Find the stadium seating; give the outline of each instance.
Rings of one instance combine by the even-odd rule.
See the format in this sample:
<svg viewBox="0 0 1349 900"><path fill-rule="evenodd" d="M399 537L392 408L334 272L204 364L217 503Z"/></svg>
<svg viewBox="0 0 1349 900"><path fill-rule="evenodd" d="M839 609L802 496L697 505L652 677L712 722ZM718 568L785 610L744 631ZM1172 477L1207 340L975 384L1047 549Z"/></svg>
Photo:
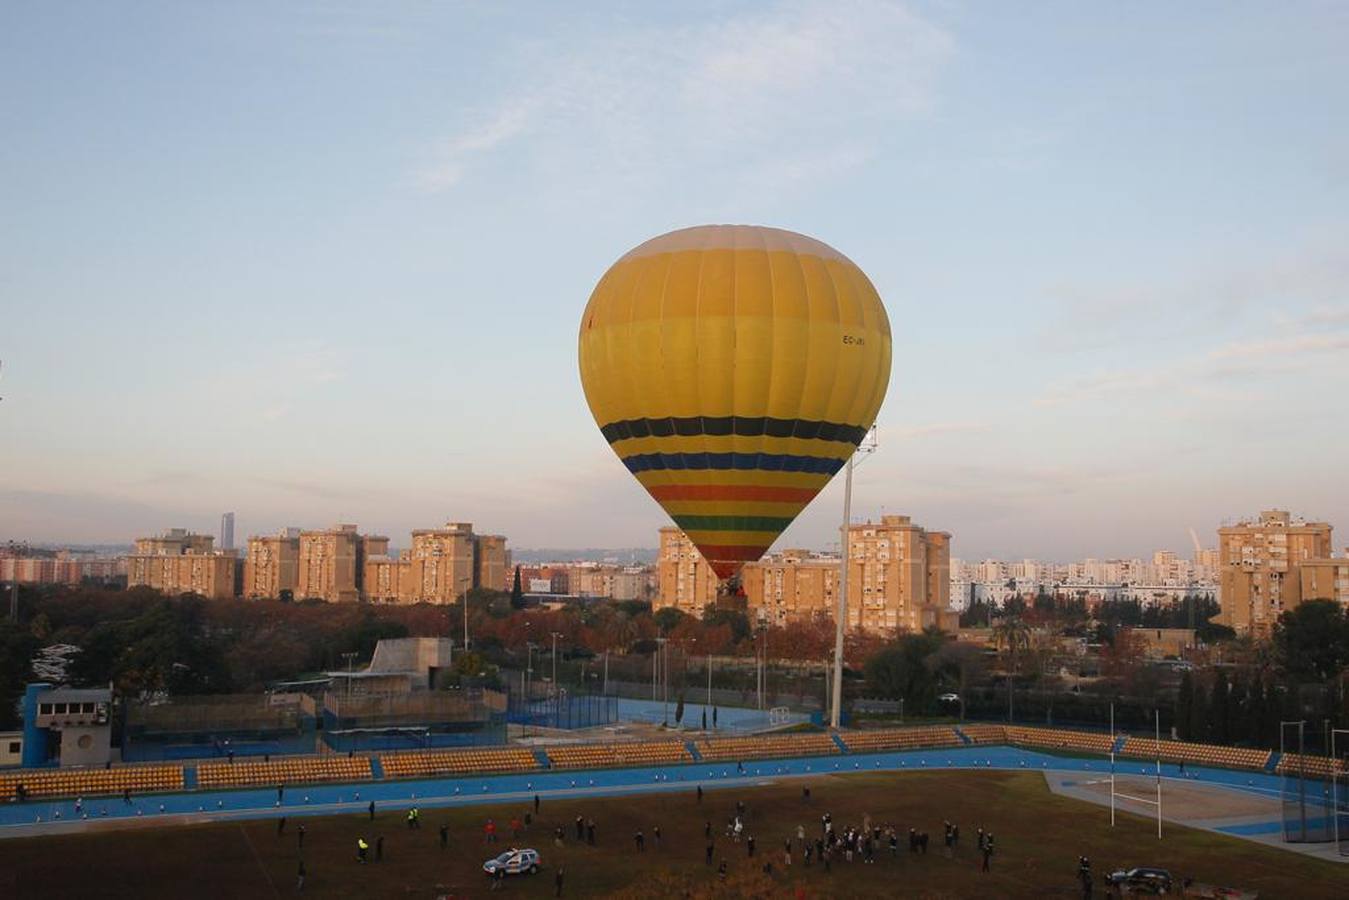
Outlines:
<svg viewBox="0 0 1349 900"><path fill-rule="evenodd" d="M1022 745L1045 749L1105 755L1109 754L1114 741L1111 735L1103 733L1079 732L1066 730L1017 726L1004 726L1006 742L1015 745Z"/></svg>
<svg viewBox="0 0 1349 900"><path fill-rule="evenodd" d="M323 756L288 757L269 761L247 760L202 763L197 766L198 785L205 788L292 784L335 781L340 782L369 780L373 777L369 757Z"/></svg>
<svg viewBox="0 0 1349 900"><path fill-rule="evenodd" d="M1003 725L986 724L960 725L960 731L976 745L999 745L1008 743L1006 729Z"/></svg>
<svg viewBox="0 0 1349 900"><path fill-rule="evenodd" d="M659 742L629 742L609 744L598 744L558 745L545 748L549 758L555 768L600 768L626 766L655 765L690 762L692 758L682 741L663 741Z"/></svg>
<svg viewBox="0 0 1349 900"><path fill-rule="evenodd" d="M17 785L22 784L30 798L74 797L108 795L119 795L128 790L134 794L182 790L184 785L183 768L175 765L148 765L144 766L127 766L108 769L32 769L0 773L0 799L15 800Z"/></svg>
<svg viewBox="0 0 1349 900"><path fill-rule="evenodd" d="M1288 753L1283 753L1276 767L1276 773L1284 775L1306 774L1306 776L1321 779L1329 779L1337 769L1340 776L1349 773L1349 769L1344 760L1336 760L1327 756L1303 755Z"/></svg>
<svg viewBox="0 0 1349 900"><path fill-rule="evenodd" d="M697 746L700 755L706 760L721 760L799 756L830 755L840 753L839 748L827 734L817 733L796 733L745 737L706 739L700 741Z"/></svg>
<svg viewBox="0 0 1349 900"><path fill-rule="evenodd" d="M858 731L848 732L840 736L851 751L857 752L918 749L923 748L956 746L962 744L954 729L948 726L933 726L901 729L893 729Z"/></svg>
<svg viewBox="0 0 1349 900"><path fill-rule="evenodd" d="M1125 742L1120 752L1121 756L1142 759L1161 759L1168 762L1182 762L1230 768L1263 769L1269 760L1271 751L1164 740L1159 742L1153 739L1129 737Z"/></svg>
<svg viewBox="0 0 1349 900"><path fill-rule="evenodd" d="M519 747L499 747L495 748L436 751L421 751L381 755L381 762L386 776L392 778L526 771L538 768L538 761L530 749Z"/></svg>

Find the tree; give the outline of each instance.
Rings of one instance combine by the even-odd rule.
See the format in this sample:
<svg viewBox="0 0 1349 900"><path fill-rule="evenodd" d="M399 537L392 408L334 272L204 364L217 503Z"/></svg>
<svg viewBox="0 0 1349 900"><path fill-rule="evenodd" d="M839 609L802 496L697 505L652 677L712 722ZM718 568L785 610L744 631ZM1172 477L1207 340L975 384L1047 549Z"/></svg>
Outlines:
<svg viewBox="0 0 1349 900"><path fill-rule="evenodd" d="M1183 740L1192 740L1189 732L1194 690L1194 679L1191 671L1185 670L1182 676L1178 690L1175 717L1178 736Z"/></svg>
<svg viewBox="0 0 1349 900"><path fill-rule="evenodd" d="M1230 694L1229 683L1223 670L1219 669L1215 673L1208 710L1208 739L1215 743L1224 744L1230 743Z"/></svg>
<svg viewBox="0 0 1349 900"><path fill-rule="evenodd" d="M1005 653L1005 668L1007 684L1008 708L1008 721L1012 721L1014 682L1020 655L1029 648L1029 630L1018 615L1006 615L994 629L995 646Z"/></svg>
<svg viewBox="0 0 1349 900"><path fill-rule="evenodd" d="M18 726L17 704L31 678L31 661L39 646L39 642L32 629L23 627L22 623L6 621L0 622L0 729L9 729Z"/></svg>
<svg viewBox="0 0 1349 900"><path fill-rule="evenodd" d="M880 696L895 699L903 698L912 711L925 710L935 707L938 683L936 667L928 664L928 658L941 649L946 640L938 632L925 632L920 634L905 635L868 659L864 666L864 675L869 689Z"/></svg>
<svg viewBox="0 0 1349 900"><path fill-rule="evenodd" d="M1303 681L1325 682L1337 677L1349 660L1349 621L1340 605L1334 601L1317 599L1304 602L1279 617L1274 636L1276 656L1288 675Z"/></svg>
<svg viewBox="0 0 1349 900"><path fill-rule="evenodd" d="M653 617L662 635L668 636L687 617L685 613L678 609L671 606L656 611Z"/></svg>
<svg viewBox="0 0 1349 900"><path fill-rule="evenodd" d="M726 625L731 628L734 643L739 643L749 637L752 629L748 617L745 612L734 609L720 608L710 605L704 609L703 620L705 624L711 626Z"/></svg>
<svg viewBox="0 0 1349 900"><path fill-rule="evenodd" d="M525 608L525 601L522 589L521 578L521 567L517 565L514 570L513 581L510 598L510 605L513 610L521 610Z"/></svg>
<svg viewBox="0 0 1349 900"><path fill-rule="evenodd" d="M947 641L935 652L928 657L928 663L940 678L954 678L960 705L960 719L964 719L967 692L970 686L982 680L986 668L983 650L979 647L969 643L961 643L957 641Z"/></svg>

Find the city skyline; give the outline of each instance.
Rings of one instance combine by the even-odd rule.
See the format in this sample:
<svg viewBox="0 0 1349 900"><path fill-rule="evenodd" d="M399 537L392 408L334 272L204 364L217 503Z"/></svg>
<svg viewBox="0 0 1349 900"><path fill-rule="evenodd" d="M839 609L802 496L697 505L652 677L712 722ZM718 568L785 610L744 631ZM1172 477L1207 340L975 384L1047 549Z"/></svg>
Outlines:
<svg viewBox="0 0 1349 900"><path fill-rule="evenodd" d="M403 9L404 16L315 6L191 11L167 4L135 10L21 8L0 40L0 74L22 88L0 101L18 128L5 147L0 252L4 385L0 414L0 539L116 543L172 525L218 534L221 510L236 510L240 536L354 520L380 534L402 534L451 514L509 536L514 546L628 546L667 521L609 452L587 414L574 361L578 316L603 269L635 244L677 226L729 220L800 228L848 253L874 280L893 320L896 365L879 423L880 451L857 470L856 517L901 513L950 529L956 557L1062 560L1189 550L1188 527L1206 536L1255 510L1282 506L1310 519L1346 523L1349 481L1337 476L1349 427L1326 403L1349 389L1347 123L1326 113L1349 101L1349 11L1315 3L1289 8L1139 5L1126 20L1070 4L1037 11L862 2L700 3L644 15L613 5L582 14L537 5L529 15L479 6ZM837 540L842 488L835 480L774 546L827 548Z"/></svg>

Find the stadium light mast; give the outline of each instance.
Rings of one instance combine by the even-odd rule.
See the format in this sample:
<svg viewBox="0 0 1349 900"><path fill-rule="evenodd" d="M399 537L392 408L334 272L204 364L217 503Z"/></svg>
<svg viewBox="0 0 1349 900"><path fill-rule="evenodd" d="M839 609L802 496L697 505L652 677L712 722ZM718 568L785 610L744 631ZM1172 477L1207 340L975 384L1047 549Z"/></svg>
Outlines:
<svg viewBox="0 0 1349 900"><path fill-rule="evenodd" d="M838 730L840 725L842 694L842 678L849 563L849 540L854 462L857 453L871 454L877 449L876 429L874 423L866 437L846 462L843 520L841 529L839 594L837 600L833 687L832 692L831 729Z"/></svg>
<svg viewBox="0 0 1349 900"><path fill-rule="evenodd" d="M558 692L557 677L557 640L559 636L558 631L551 632L552 642L552 690L555 696Z"/></svg>

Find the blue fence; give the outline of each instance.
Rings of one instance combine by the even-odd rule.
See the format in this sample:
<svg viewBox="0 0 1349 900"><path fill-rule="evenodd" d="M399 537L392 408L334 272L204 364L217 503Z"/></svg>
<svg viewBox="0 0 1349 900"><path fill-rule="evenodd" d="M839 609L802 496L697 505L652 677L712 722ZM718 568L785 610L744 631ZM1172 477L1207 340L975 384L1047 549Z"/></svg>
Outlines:
<svg viewBox="0 0 1349 900"><path fill-rule="evenodd" d="M509 695L507 717L509 723L542 728L571 729L582 729L614 724L619 721L619 699L611 696L578 694L563 691L554 697L542 698L528 698L514 691Z"/></svg>

